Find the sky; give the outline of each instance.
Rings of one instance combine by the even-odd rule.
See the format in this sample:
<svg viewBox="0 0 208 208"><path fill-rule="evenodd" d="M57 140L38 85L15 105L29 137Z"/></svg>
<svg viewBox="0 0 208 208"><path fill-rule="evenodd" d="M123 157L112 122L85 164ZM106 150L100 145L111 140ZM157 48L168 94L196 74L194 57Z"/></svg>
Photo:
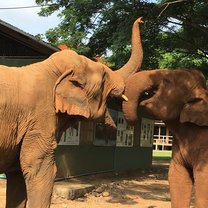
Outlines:
<svg viewBox="0 0 208 208"><path fill-rule="evenodd" d="M40 10L40 8L17 9L13 9L7 10L1 8L15 7L30 6L34 6L36 5L35 0L0 0L0 19L24 31L33 35L40 34L44 34L48 29L53 28L59 24L60 20L58 16L57 18L57 13L55 13L48 17L41 17L37 14Z"/></svg>
<svg viewBox="0 0 208 208"><path fill-rule="evenodd" d="M39 10L40 12L40 7L36 8L18 9L1 9L4 8L19 7L32 6L36 6L35 0L0 0L0 19L24 31L33 35L40 34L44 34L48 29L56 27L60 21L60 17L57 17L57 13L54 13L48 17L42 17L38 15ZM157 0L149 0L149 2L154 2Z"/></svg>

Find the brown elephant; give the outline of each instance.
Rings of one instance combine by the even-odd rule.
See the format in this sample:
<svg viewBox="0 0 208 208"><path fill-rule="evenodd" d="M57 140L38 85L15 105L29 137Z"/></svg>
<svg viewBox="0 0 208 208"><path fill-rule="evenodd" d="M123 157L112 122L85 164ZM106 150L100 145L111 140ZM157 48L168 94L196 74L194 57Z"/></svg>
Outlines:
<svg viewBox="0 0 208 208"><path fill-rule="evenodd" d="M163 120L174 136L173 142L172 157L169 169L169 175L168 177L170 186L171 202L172 208L188 208L190 205L191 195L193 184L195 187L195 202L197 208L208 208L208 132L208 93L204 76L198 70L177 69L179 70L155 70L138 72L127 79L125 94L129 98L128 102L123 101L123 109L124 115L127 121L132 124L136 122L137 118L137 110L138 106L142 106L156 119Z"/></svg>
<svg viewBox="0 0 208 208"><path fill-rule="evenodd" d="M64 130L81 118L92 119L104 118L105 123L113 126L114 124L106 107L106 99L110 96L122 97L124 89L124 83L127 77L139 70L143 57L143 52L141 44L139 29L139 25L142 21L140 17L134 22L132 30L132 53L128 62L119 70L113 71L105 65L91 60L71 50L65 50L55 53L45 60L41 62L22 67L12 67L0 66L0 154L0 173L5 173L7 177L6 208L26 207L26 203L28 208L49 208L56 171L54 151Z"/></svg>

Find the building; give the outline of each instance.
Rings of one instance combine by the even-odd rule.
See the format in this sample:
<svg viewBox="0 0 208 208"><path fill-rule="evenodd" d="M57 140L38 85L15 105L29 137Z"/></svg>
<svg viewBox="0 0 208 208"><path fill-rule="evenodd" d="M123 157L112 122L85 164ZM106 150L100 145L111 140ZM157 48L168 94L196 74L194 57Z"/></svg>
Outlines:
<svg viewBox="0 0 208 208"><path fill-rule="evenodd" d="M141 168L150 168L152 161L152 139L154 123L153 121L147 118L141 118L137 125L133 127L128 126L123 118L123 114L116 107L116 111L111 104L109 109L117 125L117 129L112 129L102 123L90 122L81 122L78 124L76 129L68 129L62 137L57 150L58 168L58 173L57 177L66 178L75 175L82 175L112 171L120 171L133 170Z"/></svg>
<svg viewBox="0 0 208 208"><path fill-rule="evenodd" d="M118 128L113 130L101 123L91 122L79 122L74 129L68 129L64 134L56 151L56 158L58 171L56 176L59 178L65 178L75 176L112 171L134 170L140 168L147 168L151 166L152 160L152 142L153 128L154 124L152 120L148 119L148 115L144 112L140 112L143 117L139 121L137 125L133 128L126 124L122 114L120 104L116 101L112 100L108 103L108 107L114 119L117 124ZM0 51L0 64L11 66L21 66L37 62L43 60L59 49L48 44L42 41L36 40L34 37L3 21L0 21L0 42L1 46Z"/></svg>
<svg viewBox="0 0 208 208"><path fill-rule="evenodd" d="M29 64L46 59L49 56L53 53L59 50L59 49L48 44L42 41L37 40L35 37L29 34L24 32L13 26L1 20L0 21L0 46L1 44L0 51L0 64L4 64L10 66L20 66Z"/></svg>
<svg viewBox="0 0 208 208"><path fill-rule="evenodd" d="M171 133L162 121L157 121L157 119L154 123L154 131L153 140L154 138L153 145L153 149L156 150L172 150L172 143L173 137Z"/></svg>

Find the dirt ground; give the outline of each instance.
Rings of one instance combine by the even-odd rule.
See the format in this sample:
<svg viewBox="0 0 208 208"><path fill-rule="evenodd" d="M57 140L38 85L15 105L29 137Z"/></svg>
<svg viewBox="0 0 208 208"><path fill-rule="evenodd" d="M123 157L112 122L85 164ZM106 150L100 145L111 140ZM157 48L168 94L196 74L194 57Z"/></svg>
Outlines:
<svg viewBox="0 0 208 208"><path fill-rule="evenodd" d="M133 208L170 208L170 202L169 189L167 179L168 165L161 166L153 166L153 168L149 170L141 170L132 172L115 174L116 173L89 176L84 180L93 181L97 181L96 188L91 192L85 195L84 197L73 200L68 200L60 197L54 194L53 196L51 208L113 208L117 207L122 208L132 207ZM5 194L6 180L0 180L0 208L5 208Z"/></svg>
<svg viewBox="0 0 208 208"><path fill-rule="evenodd" d="M131 173L115 174L110 177L105 175L99 176L93 176L100 182L96 189L91 192L83 197L72 201L68 201L57 196L53 196L52 204L51 208L71 208L69 207L78 208L113 208L117 207L122 208L130 208L128 207L137 208L170 208L170 203L169 188L167 180L167 175L168 169L167 165L162 167L155 167L150 170L142 170ZM90 180L94 180L93 178Z"/></svg>

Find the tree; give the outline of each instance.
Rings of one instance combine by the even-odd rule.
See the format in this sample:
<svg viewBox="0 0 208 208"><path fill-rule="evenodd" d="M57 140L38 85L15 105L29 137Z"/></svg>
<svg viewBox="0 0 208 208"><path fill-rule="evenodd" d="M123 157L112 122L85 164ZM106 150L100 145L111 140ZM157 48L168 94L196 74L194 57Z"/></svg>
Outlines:
<svg viewBox="0 0 208 208"><path fill-rule="evenodd" d="M207 11L208 9L208 5L206 0L182 0L174 1L168 0L164 0L158 5L162 5L166 7L161 15L166 16L170 24L166 26L169 30L169 35L173 42L176 47L185 49L186 50L193 54L197 54L201 57L207 57L208 53L208 45L206 40L208 39L208 21L207 23L208 15ZM179 26L180 30L174 31L175 30L169 26L174 24Z"/></svg>
<svg viewBox="0 0 208 208"><path fill-rule="evenodd" d="M158 23L161 19L155 19L154 15L150 16L150 10L153 14L156 11L154 3L150 3L146 1L137 1L123 0L119 1L115 0L105 0L101 1L95 0L78 0L74 1L58 0L53 1L51 0L35 0L39 4L47 4L51 3L51 5L47 7L43 7L40 15L47 16L57 10L61 11L59 14L63 21L56 27L45 34L47 40L54 44L66 43L71 48L91 58L98 56L109 56L110 53L109 61L117 68L124 64L128 60L130 53L131 27L133 23L139 16L143 16L145 20L145 24L142 28L142 35L143 45L145 49L145 53L151 58L145 58L143 65L155 67L158 67L157 52L158 44L156 40L162 23Z"/></svg>
<svg viewBox="0 0 208 208"><path fill-rule="evenodd" d="M186 67L190 68L192 67L196 67L207 73L208 65L207 59L208 57L208 46L207 42L208 36L208 21L207 23L208 15L207 11L208 9L208 5L206 0L180 0L176 1L170 0L161 0L158 5L162 10L159 16L163 16L167 18L168 23L165 27L166 31L163 32L161 38L161 53L163 53L163 57L166 57L163 62L162 67L166 59L166 66L179 67ZM167 57L171 58L169 56L173 57L167 63ZM164 56L165 51L168 53Z"/></svg>
<svg viewBox="0 0 208 208"><path fill-rule="evenodd" d="M42 8L40 15L47 16L58 10L61 11L59 15L62 19L61 23L56 27L48 31L45 35L47 40L53 44L65 43L71 48L91 58L98 56L106 56L111 65L117 68L124 64L129 57L130 53L131 28L134 20L143 15L145 23L141 30L144 53L143 69L157 68L161 66L173 67L194 66L203 70L207 66L208 44L206 44L208 36L208 25L207 21L208 17L206 0L159 0L154 2L145 0L102 0L104 1L92 0L36 0L36 3L40 5L48 4L50 6ZM174 57L181 60L182 61L175 61ZM173 59L167 59L169 55Z"/></svg>

